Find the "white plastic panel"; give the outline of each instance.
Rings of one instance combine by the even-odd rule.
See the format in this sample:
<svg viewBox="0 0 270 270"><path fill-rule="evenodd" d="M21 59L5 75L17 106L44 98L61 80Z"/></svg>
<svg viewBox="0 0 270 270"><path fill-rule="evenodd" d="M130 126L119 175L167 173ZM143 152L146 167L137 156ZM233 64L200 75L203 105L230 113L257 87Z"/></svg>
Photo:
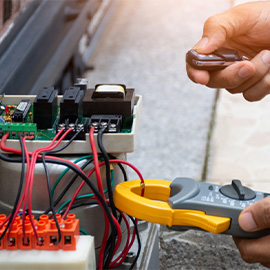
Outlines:
<svg viewBox="0 0 270 270"><path fill-rule="evenodd" d="M0 250L0 270L67 270L95 270L96 268L95 254L94 241L94 237L90 236L79 236L77 247L76 251L66 251L60 250L56 251L36 250Z"/></svg>

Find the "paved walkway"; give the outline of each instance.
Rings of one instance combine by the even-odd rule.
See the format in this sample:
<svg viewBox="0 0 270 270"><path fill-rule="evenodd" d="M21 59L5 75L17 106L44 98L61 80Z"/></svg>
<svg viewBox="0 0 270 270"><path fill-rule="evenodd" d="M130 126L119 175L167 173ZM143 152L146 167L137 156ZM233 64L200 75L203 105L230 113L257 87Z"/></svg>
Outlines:
<svg viewBox="0 0 270 270"><path fill-rule="evenodd" d="M268 96L261 101L252 103L245 100L241 94L233 95L221 89L217 102L214 125L211 141L206 179L210 182L221 184L229 183L233 179L240 179L246 185L258 190L270 192L270 97ZM236 4L252 1L235 1Z"/></svg>

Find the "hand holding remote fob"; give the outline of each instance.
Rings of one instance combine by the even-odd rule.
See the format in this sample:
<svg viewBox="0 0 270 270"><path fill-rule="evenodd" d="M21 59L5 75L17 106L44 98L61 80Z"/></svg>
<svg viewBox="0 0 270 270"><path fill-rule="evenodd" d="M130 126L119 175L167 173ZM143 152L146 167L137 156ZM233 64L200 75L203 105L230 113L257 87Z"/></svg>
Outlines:
<svg viewBox="0 0 270 270"><path fill-rule="evenodd" d="M226 48L221 48L217 50L210 54L200 54L195 51L197 50L189 50L186 55L186 62L194 68L196 69L203 70L219 70L223 69L232 64L236 62L244 60L248 60L248 58L244 56L240 56L237 51L232 49Z"/></svg>

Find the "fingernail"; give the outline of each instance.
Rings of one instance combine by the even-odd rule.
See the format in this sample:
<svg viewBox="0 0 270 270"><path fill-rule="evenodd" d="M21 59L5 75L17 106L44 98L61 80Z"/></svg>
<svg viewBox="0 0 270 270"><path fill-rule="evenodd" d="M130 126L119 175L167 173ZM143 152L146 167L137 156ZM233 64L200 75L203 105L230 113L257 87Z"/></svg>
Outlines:
<svg viewBox="0 0 270 270"><path fill-rule="evenodd" d="M205 48L208 43L209 39L207 37L203 37L194 47L194 49L199 50L203 49L204 48Z"/></svg>
<svg viewBox="0 0 270 270"><path fill-rule="evenodd" d="M247 212L242 214L239 216L239 224L241 228L245 231L252 232L250 231L254 231L259 228L258 227L254 220L252 215L251 212Z"/></svg>
<svg viewBox="0 0 270 270"><path fill-rule="evenodd" d="M264 63L268 65L270 65L270 51L266 51L262 54L261 58Z"/></svg>
<svg viewBox="0 0 270 270"><path fill-rule="evenodd" d="M248 66L243 66L239 69L238 74L238 76L244 79L250 77L253 73L253 69L252 69Z"/></svg>

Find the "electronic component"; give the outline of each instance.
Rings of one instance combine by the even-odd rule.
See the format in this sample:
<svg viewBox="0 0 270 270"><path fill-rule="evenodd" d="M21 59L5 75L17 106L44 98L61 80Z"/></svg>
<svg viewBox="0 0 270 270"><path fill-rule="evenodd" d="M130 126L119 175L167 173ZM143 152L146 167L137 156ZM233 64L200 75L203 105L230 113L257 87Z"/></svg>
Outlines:
<svg viewBox="0 0 270 270"><path fill-rule="evenodd" d="M151 180L145 180L146 189L144 198L139 195L142 188L141 182L137 180L121 183L116 186L114 197L114 201L117 208L122 211L137 218L151 222L167 225L173 230L202 229L214 233L223 233L239 237L256 238L270 234L270 229L253 232L246 232L241 229L238 223L238 218L244 208L270 195L266 193L254 191L248 188L243 186L239 180L233 180L231 185L222 186L201 182L197 182L191 178L177 178L173 181Z"/></svg>
<svg viewBox="0 0 270 270"><path fill-rule="evenodd" d="M79 90L83 90L86 91L87 89L88 84L88 80L85 78L78 78L75 84L74 85L75 87L79 87L81 89Z"/></svg>
<svg viewBox="0 0 270 270"><path fill-rule="evenodd" d="M61 122L57 123L56 131L57 133L62 129L64 128L65 131L71 128L74 130L69 133L68 133L65 139L70 139L80 130L81 130L77 136L75 140L86 140L86 138L85 134L88 126L89 120L90 119L85 119L81 122L78 121L78 119L74 122L70 122L69 119L66 119L65 122Z"/></svg>
<svg viewBox="0 0 270 270"><path fill-rule="evenodd" d="M66 90L60 102L60 121L63 122L67 119L74 124L77 119L80 121L82 117L82 109L83 109L82 105L83 99L85 92L78 87L71 87L67 90Z"/></svg>
<svg viewBox="0 0 270 270"><path fill-rule="evenodd" d="M190 65L196 69L207 70L218 70L223 69L229 65L230 65L236 62L244 60L248 60L248 58L244 56L240 56L237 51L232 49L226 48L221 48L217 50L210 54L200 54L193 50L188 51L186 55L186 62Z"/></svg>
<svg viewBox="0 0 270 270"><path fill-rule="evenodd" d="M30 136L34 136L33 139L35 139L37 134L37 125L34 123L13 123L7 122L9 123L0 123L0 139L5 133L9 132L9 139L18 139L20 134L21 135Z"/></svg>
<svg viewBox="0 0 270 270"><path fill-rule="evenodd" d="M100 84L101 85L96 85L95 90L93 93L92 98L118 98L122 99L125 97L126 93L126 89L125 85L114 85L108 84L104 85Z"/></svg>
<svg viewBox="0 0 270 270"><path fill-rule="evenodd" d="M120 115L92 115L90 119L90 124L89 122L90 127L95 127L95 132L97 132L101 129L105 127L106 127L105 132L110 133L114 133L121 132L122 122L122 116Z"/></svg>
<svg viewBox="0 0 270 270"><path fill-rule="evenodd" d="M96 85L95 89L88 89L83 100L83 117L90 117L91 115L102 114L118 115L122 115L122 117L128 117L132 116L133 109L135 100L134 89L127 89L124 85L118 84L120 85Z"/></svg>
<svg viewBox="0 0 270 270"><path fill-rule="evenodd" d="M38 94L35 99L33 104L34 110L34 121L37 125L38 129L45 129L52 128L57 116L57 97L58 91L53 88L55 87L44 87Z"/></svg>
<svg viewBox="0 0 270 270"><path fill-rule="evenodd" d="M27 115L30 109L31 105L31 103L29 99L23 99L19 104L16 109L14 113L12 114L12 118L13 122L24 122Z"/></svg>

